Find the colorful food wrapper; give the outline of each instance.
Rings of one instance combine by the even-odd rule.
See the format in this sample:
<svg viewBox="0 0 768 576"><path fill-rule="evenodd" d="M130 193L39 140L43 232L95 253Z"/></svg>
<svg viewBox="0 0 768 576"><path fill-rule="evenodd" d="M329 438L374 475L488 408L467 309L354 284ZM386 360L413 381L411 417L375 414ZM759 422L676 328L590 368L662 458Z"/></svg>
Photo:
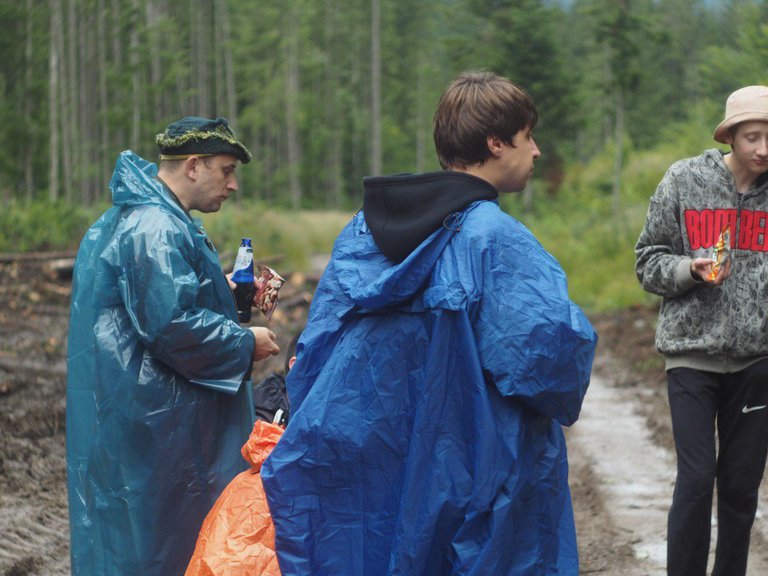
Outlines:
<svg viewBox="0 0 768 576"><path fill-rule="evenodd" d="M713 249L712 259L714 260L708 278L713 281L717 276L720 270L727 262L730 256L731 246L730 240L731 236L730 226L726 226L722 230L716 243Z"/></svg>
<svg viewBox="0 0 768 576"><path fill-rule="evenodd" d="M264 265L258 265L258 276L260 280L260 286L254 298L254 306L258 308L264 315L267 320L269 320L278 302L278 294L285 281L279 274L272 269Z"/></svg>

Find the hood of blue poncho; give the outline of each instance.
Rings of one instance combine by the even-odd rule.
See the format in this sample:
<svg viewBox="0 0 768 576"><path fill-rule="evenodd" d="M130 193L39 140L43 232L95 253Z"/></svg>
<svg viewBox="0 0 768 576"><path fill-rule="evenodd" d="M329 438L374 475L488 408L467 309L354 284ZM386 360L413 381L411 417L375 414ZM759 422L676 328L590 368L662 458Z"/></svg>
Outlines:
<svg viewBox="0 0 768 576"><path fill-rule="evenodd" d="M495 200L498 193L487 181L464 173L446 171L426 174L408 174L364 179L364 203L362 211L356 215L337 240L331 265L338 282L338 289L355 304L366 310L377 310L404 305L423 288L442 252L450 240L460 230L465 214L480 200Z"/></svg>
<svg viewBox="0 0 768 576"><path fill-rule="evenodd" d="M420 174L405 174L381 177L371 177L364 179L364 202L363 207L366 221L378 247L385 256L395 262L402 262L430 235L445 224L447 218L477 200L491 200L497 198L498 193L492 185L484 180L466 173L448 171Z"/></svg>

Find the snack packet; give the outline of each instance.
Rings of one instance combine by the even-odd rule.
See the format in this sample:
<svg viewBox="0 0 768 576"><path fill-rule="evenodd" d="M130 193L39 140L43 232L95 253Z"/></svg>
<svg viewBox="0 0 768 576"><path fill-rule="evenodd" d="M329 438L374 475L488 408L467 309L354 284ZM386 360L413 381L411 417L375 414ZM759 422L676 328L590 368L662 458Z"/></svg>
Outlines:
<svg viewBox="0 0 768 576"><path fill-rule="evenodd" d="M730 226L725 226L721 232L717 241L713 248L712 258L714 262L711 267L708 279L713 281L717 276L720 270L726 263L730 256L731 245L730 244Z"/></svg>
<svg viewBox="0 0 768 576"><path fill-rule="evenodd" d="M265 265L258 265L258 278L261 280L259 289L254 297L254 306L258 308L264 315L267 320L269 320L278 302L278 292L285 282L285 279L280 276L277 272Z"/></svg>

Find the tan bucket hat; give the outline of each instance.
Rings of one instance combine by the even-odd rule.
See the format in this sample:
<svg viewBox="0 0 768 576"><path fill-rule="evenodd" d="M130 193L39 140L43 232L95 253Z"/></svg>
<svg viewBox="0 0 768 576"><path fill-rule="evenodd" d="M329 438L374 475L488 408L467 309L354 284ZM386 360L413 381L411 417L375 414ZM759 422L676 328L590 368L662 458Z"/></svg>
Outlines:
<svg viewBox="0 0 768 576"><path fill-rule="evenodd" d="M736 124L747 121L763 121L768 122L768 87L759 85L745 87L735 91L727 98L725 110L725 118L716 128L714 132L714 139L721 143L727 143L725 138L729 129Z"/></svg>

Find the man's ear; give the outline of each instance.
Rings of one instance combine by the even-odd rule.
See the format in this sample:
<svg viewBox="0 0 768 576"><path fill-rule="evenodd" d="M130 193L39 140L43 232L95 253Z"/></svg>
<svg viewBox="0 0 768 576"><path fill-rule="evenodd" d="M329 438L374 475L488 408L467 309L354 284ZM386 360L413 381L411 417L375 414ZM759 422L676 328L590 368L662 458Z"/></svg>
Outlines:
<svg viewBox="0 0 768 576"><path fill-rule="evenodd" d="M198 176L197 175L197 166L200 161L200 158L196 156L190 156L184 160L184 171L187 177L191 180L196 181Z"/></svg>
<svg viewBox="0 0 768 576"><path fill-rule="evenodd" d="M496 158L500 157L503 147L504 143L498 137L494 136L487 136L486 139L488 148L492 156Z"/></svg>

